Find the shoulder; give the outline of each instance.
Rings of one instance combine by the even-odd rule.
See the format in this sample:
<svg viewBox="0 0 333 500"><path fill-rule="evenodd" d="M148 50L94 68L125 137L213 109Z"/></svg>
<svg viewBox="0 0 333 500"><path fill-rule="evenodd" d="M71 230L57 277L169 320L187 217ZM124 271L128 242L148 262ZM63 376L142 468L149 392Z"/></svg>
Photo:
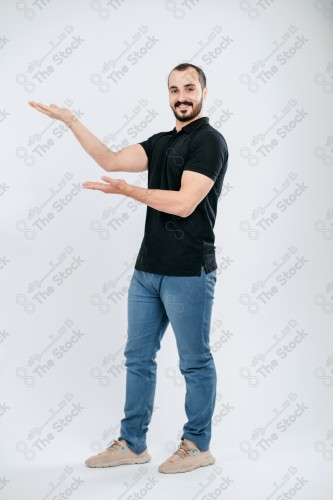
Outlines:
<svg viewBox="0 0 333 500"><path fill-rule="evenodd" d="M191 139L191 147L201 147L210 149L212 148L220 150L222 154L228 156L228 147L227 142L225 138L221 132L208 124L203 125L193 132Z"/></svg>
<svg viewBox="0 0 333 500"><path fill-rule="evenodd" d="M148 138L145 140L148 141L152 144L153 144L163 137L168 136L170 135L170 131L166 132L159 132L152 135ZM142 141L140 142L144 142L146 141Z"/></svg>
<svg viewBox="0 0 333 500"><path fill-rule="evenodd" d="M147 139L143 140L138 143L139 144L143 147L148 157L150 156L154 148L158 142L164 138L169 136L170 132L160 132L154 134Z"/></svg>

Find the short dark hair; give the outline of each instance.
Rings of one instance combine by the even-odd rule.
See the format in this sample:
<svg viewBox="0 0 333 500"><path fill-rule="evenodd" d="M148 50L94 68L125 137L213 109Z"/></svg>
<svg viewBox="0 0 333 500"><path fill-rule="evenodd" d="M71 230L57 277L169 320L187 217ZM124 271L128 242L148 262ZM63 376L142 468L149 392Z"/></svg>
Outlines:
<svg viewBox="0 0 333 500"><path fill-rule="evenodd" d="M169 73L168 80L168 84L169 82L169 78L172 71L184 71L189 68L191 67L195 69L197 71L202 89L206 88L206 77L202 69L199 67L193 64L189 63L182 63L173 68L173 70Z"/></svg>

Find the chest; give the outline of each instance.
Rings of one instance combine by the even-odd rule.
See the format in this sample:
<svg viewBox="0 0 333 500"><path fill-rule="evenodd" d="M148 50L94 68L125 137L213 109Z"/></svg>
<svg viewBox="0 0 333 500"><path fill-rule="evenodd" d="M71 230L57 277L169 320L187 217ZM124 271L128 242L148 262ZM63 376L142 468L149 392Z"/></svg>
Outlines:
<svg viewBox="0 0 333 500"><path fill-rule="evenodd" d="M163 137L154 145L149 161L148 172L148 187L151 188L177 190L180 188L181 182L181 177L189 156L190 142L190 135L183 133L178 135Z"/></svg>

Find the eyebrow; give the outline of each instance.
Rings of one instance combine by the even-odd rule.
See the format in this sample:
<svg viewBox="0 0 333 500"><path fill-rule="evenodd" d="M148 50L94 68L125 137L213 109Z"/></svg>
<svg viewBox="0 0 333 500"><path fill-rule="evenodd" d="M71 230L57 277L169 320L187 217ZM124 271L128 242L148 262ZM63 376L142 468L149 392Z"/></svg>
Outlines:
<svg viewBox="0 0 333 500"><path fill-rule="evenodd" d="M195 86L195 85L194 83L190 83L183 86L186 87ZM178 88L176 85L171 85L169 88L169 89Z"/></svg>

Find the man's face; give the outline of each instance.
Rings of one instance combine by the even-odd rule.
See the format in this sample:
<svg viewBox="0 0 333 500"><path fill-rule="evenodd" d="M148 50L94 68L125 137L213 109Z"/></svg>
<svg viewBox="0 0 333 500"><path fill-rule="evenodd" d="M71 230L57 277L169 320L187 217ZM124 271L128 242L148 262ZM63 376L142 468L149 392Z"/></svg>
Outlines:
<svg viewBox="0 0 333 500"><path fill-rule="evenodd" d="M199 115L202 109L203 101L206 94L206 89L202 90L199 79L199 76L197 72L194 68L189 68L184 71L172 71L169 78L169 102L174 114L178 121L185 122L192 120Z"/></svg>

